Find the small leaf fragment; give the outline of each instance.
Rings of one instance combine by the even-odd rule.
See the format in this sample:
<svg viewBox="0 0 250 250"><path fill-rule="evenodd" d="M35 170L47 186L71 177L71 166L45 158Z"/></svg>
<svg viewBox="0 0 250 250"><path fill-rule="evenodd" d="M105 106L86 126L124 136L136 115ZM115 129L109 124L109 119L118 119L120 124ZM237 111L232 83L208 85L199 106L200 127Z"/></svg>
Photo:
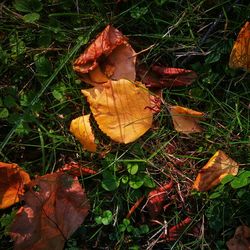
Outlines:
<svg viewBox="0 0 250 250"><path fill-rule="evenodd" d="M82 116L81 116L73 120L72 121L70 127L70 132L78 139L85 149L91 152L96 152L96 150L97 146L95 142L95 138L90 124L90 114Z"/></svg>
<svg viewBox="0 0 250 250"><path fill-rule="evenodd" d="M24 185L29 183L30 182L30 178L28 173L27 173L21 168L16 164L10 164L2 162L0 162L0 209L3 209L8 207L11 206L16 203L20 200L20 196L24 194Z"/></svg>
<svg viewBox="0 0 250 250"><path fill-rule="evenodd" d="M250 228L244 225L238 227L237 228L235 232L234 237L227 241L226 244L229 250L249 250L250 248Z"/></svg>
<svg viewBox="0 0 250 250"><path fill-rule="evenodd" d="M193 189L195 189L201 192L207 191L219 184L222 179L229 174L235 176L238 172L239 164L232 159L228 156L222 151L218 150L210 159L207 163L199 172L193 185Z"/></svg>
<svg viewBox="0 0 250 250"><path fill-rule="evenodd" d="M232 49L230 56L229 63L229 67L234 69L241 68L250 71L250 22L246 22L245 24L240 31Z"/></svg>
<svg viewBox="0 0 250 250"><path fill-rule="evenodd" d="M144 134L152 126L153 114L150 108L151 104L149 91L144 85L138 82L134 83L124 79L117 81L109 81L104 84L96 86L94 88L82 90L82 93L87 97L87 101L89 102L92 113L100 129L114 141L127 144L134 141Z"/></svg>
<svg viewBox="0 0 250 250"><path fill-rule="evenodd" d="M170 106L169 109L170 114L171 114L175 130L182 133L187 134L193 133L202 132L202 129L198 123L204 116L204 113L183 107L179 106Z"/></svg>

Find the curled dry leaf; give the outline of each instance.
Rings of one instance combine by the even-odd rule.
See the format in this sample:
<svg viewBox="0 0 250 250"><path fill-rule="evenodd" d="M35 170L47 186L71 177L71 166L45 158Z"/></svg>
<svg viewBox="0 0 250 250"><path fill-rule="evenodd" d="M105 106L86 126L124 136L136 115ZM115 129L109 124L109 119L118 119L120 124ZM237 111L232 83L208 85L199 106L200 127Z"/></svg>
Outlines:
<svg viewBox="0 0 250 250"><path fill-rule="evenodd" d="M90 124L90 116L89 114L87 115L81 116L73 120L72 121L70 127L70 132L78 139L85 149L91 152L96 152L97 146L95 142L95 138Z"/></svg>
<svg viewBox="0 0 250 250"><path fill-rule="evenodd" d="M249 250L250 248L250 228L244 225L237 227L236 231L235 232L234 237L229 240L226 244L229 250Z"/></svg>
<svg viewBox="0 0 250 250"><path fill-rule="evenodd" d="M124 143L133 142L146 132L151 127L152 123L153 114L151 110L150 94L146 87L142 84L138 82L133 84L130 80L121 79L118 81L109 81L104 84L96 86L94 88L82 90L82 93L87 97L87 101L89 102L92 113L100 129L113 140L117 142Z"/></svg>
<svg viewBox="0 0 250 250"><path fill-rule="evenodd" d="M199 132L202 132L202 129L198 123L198 121L202 119L204 117L204 113L203 112L199 112L194 110L179 106L170 106L169 109L173 122L175 130L182 133L187 134Z"/></svg>
<svg viewBox="0 0 250 250"><path fill-rule="evenodd" d="M235 42L232 50L231 53L229 61L229 66L232 68L242 68L248 71L250 71L250 22L246 22L245 24L240 31L237 38L236 42Z"/></svg>
<svg viewBox="0 0 250 250"><path fill-rule="evenodd" d="M148 87L151 88L169 88L179 86L186 86L192 84L192 82L196 80L197 78L197 74L193 71L180 68L174 68L162 67L154 65L151 69L147 70L145 66L143 65L137 67L137 75L142 82L143 83Z"/></svg>
<svg viewBox="0 0 250 250"><path fill-rule="evenodd" d="M96 39L90 45L75 61L73 65L73 70L81 75L83 81L94 85L106 82L108 79L117 80L122 79L127 79L133 81L135 80L135 65L136 59L135 52L132 47L128 44L127 39L121 32L110 25L108 25Z"/></svg>
<svg viewBox="0 0 250 250"><path fill-rule="evenodd" d="M77 179L63 173L53 173L38 178L30 182L29 186L29 190L24 196L25 206L19 210L11 227L10 234L15 243L15 249L54 250L58 250L63 249L64 243L83 222L88 213L89 207L90 207L85 193Z"/></svg>
<svg viewBox="0 0 250 250"><path fill-rule="evenodd" d="M210 159L207 163L199 172L193 185L193 188L197 190L202 192L207 191L213 187L220 183L220 182L225 176L230 174L235 176L238 172L239 164L232 159L228 156L222 151L218 150Z"/></svg>
<svg viewBox="0 0 250 250"><path fill-rule="evenodd" d="M8 207L14 204L19 201L20 197L18 197L24 194L24 185L29 183L30 182L30 178L28 173L27 173L21 168L16 164L10 164L2 162L0 162L0 209L3 209Z"/></svg>

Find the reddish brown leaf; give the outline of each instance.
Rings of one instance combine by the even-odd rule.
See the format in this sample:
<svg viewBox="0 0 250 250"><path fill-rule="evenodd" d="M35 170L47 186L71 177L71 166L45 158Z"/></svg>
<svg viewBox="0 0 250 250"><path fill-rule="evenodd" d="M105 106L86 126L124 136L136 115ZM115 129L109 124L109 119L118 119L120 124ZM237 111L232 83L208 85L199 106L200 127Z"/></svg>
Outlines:
<svg viewBox="0 0 250 250"><path fill-rule="evenodd" d="M192 84L192 82L196 80L197 78L197 74L193 71L180 68L171 68L156 66L152 66L151 70L147 70L145 66L143 65L139 67L137 67L137 75L142 82L143 83L148 87L151 88L170 88L178 86L186 86Z"/></svg>
<svg viewBox="0 0 250 250"><path fill-rule="evenodd" d="M116 80L122 79L120 78L127 79L133 81L135 80L135 63L136 59L135 52L129 44L128 45L127 39L121 32L110 25L108 25L103 31L90 45L75 61L73 65L73 69L82 76L82 80L93 85L103 83L109 79Z"/></svg>
<svg viewBox="0 0 250 250"><path fill-rule="evenodd" d="M0 209L3 209L8 207L14 204L19 201L19 196L23 195L24 191L24 185L30 182L30 178L28 173L27 173L16 164L10 164L2 162L0 162Z"/></svg>
<svg viewBox="0 0 250 250"><path fill-rule="evenodd" d="M236 229L233 239L232 237L227 243L226 243L229 250L249 250L250 248L250 228L244 225L240 226Z"/></svg>
<svg viewBox="0 0 250 250"><path fill-rule="evenodd" d="M15 249L45 250L58 250L63 249L64 243L83 222L88 213L89 207L89 203L85 193L77 179L63 173L53 173L38 178L30 182L29 186L29 190L24 196L25 206L19 210L11 227L11 231L10 235L15 242Z"/></svg>
<svg viewBox="0 0 250 250"><path fill-rule="evenodd" d="M176 225L172 227L168 230L167 234L163 233L161 236L161 238L163 238L167 240L168 241L173 241L177 240L180 236L185 230L187 227L192 221L193 220L189 217L186 217L185 219Z"/></svg>
<svg viewBox="0 0 250 250"><path fill-rule="evenodd" d="M171 180L170 182L162 186L155 189L148 194L147 208L149 212L151 218L156 218L163 210L163 205L168 194L167 190L168 191L170 191L173 185L173 181Z"/></svg>

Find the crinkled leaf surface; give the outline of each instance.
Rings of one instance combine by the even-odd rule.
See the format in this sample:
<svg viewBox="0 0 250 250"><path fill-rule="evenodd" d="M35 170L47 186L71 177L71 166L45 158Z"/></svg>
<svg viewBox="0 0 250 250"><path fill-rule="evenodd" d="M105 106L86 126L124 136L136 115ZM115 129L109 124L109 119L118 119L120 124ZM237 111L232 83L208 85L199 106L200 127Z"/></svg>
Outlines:
<svg viewBox="0 0 250 250"><path fill-rule="evenodd" d="M235 232L234 237L229 240L226 244L229 250L249 250L250 248L250 228L244 225L237 227L236 231Z"/></svg>
<svg viewBox="0 0 250 250"><path fill-rule="evenodd" d="M37 178L29 183L29 189L24 196L25 206L19 210L12 225L10 234L15 243L15 249L54 250L58 250L63 249L64 243L83 222L88 213L89 207L90 207L85 193L77 179L62 173L54 173Z"/></svg>
<svg viewBox="0 0 250 250"><path fill-rule="evenodd" d="M235 176L236 174L237 176L239 164L232 159L228 156L222 151L218 150L210 159L204 167L199 172L193 185L193 188L199 191L204 192L202 191L207 191L213 187L220 183L220 182L225 176L230 174Z"/></svg>
<svg viewBox="0 0 250 250"><path fill-rule="evenodd" d="M169 88L179 86L186 86L192 84L192 82L196 80L197 78L197 74L193 71L180 68L174 68L162 67L154 65L151 69L147 70L147 68L143 65L137 67L137 75L142 82L143 83L148 87L151 88Z"/></svg>
<svg viewBox="0 0 250 250"><path fill-rule="evenodd" d="M170 106L169 108L170 114L171 114L175 130L182 133L187 134L199 132L202 132L202 129L198 123L198 121L202 119L204 117L204 113L200 112L194 110L179 106Z"/></svg>
<svg viewBox="0 0 250 250"><path fill-rule="evenodd" d="M10 164L2 162L0 162L0 209L3 209L8 207L14 204L20 200L19 196L24 194L24 185L30 182L30 178L28 173L27 173L21 168L16 164Z"/></svg>
<svg viewBox="0 0 250 250"><path fill-rule="evenodd" d="M96 152L96 150L97 146L95 142L95 138L90 124L90 115L88 114L89 115L81 116L73 120L72 121L70 127L70 132L78 139L85 149L91 152Z"/></svg>
<svg viewBox="0 0 250 250"><path fill-rule="evenodd" d="M229 62L229 66L232 68L242 68L248 71L250 71L250 22L246 22L245 24L240 31L236 41L235 41L230 57Z"/></svg>
<svg viewBox="0 0 250 250"><path fill-rule="evenodd" d="M128 45L127 39L121 32L110 25L108 25L102 32L90 45L75 61L73 65L73 70L82 75L82 80L93 85L102 83L107 81L107 78L114 80L118 80L122 78L127 79L133 81L135 80L135 65L136 59L135 52L129 44Z"/></svg>
<svg viewBox="0 0 250 250"><path fill-rule="evenodd" d="M151 109L150 94L146 87L140 83L133 83L124 79L117 81L109 81L106 83L90 89L82 90L82 93L86 96L90 106L90 108L97 123L100 129L113 140L117 142L124 143L133 142L146 132L151 127L153 115Z"/></svg>

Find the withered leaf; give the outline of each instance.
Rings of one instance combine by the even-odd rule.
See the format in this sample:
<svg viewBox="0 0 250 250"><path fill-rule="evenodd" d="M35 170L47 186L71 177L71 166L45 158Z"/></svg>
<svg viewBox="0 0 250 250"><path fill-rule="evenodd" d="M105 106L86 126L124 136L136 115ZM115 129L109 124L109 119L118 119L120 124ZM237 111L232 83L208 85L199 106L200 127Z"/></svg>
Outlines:
<svg viewBox="0 0 250 250"><path fill-rule="evenodd" d="M142 82L143 83L149 88L170 88L180 86L186 86L192 84L192 82L196 80L197 78L197 74L193 71L180 68L176 68L162 67L155 65L153 65L148 71L147 68L143 65L137 67L137 75Z"/></svg>
<svg viewBox="0 0 250 250"><path fill-rule="evenodd" d="M19 201L20 197L20 196L24 194L24 185L30 182L30 178L28 173L27 173L21 168L16 164L13 163L11 164L0 162L0 209L3 209L8 207L14 204Z"/></svg>
<svg viewBox="0 0 250 250"><path fill-rule="evenodd" d="M127 79L133 81L135 80L135 65L136 59L135 52L132 47L128 43L127 39L121 32L110 25L108 25L97 37L89 46L75 61L73 65L74 70L82 76L82 80L93 85L103 83L107 81L107 79L117 80L122 79Z"/></svg>
<svg viewBox="0 0 250 250"><path fill-rule="evenodd" d="M187 134L193 133L202 132L202 129L198 123L204 116L204 113L200 112L194 110L179 106L170 106L169 109L173 122L175 130L182 133Z"/></svg>
<svg viewBox="0 0 250 250"><path fill-rule="evenodd" d="M202 192L207 191L214 187L215 186L220 183L220 182L225 176L230 174L235 176L236 174L237 176L239 164L232 159L228 156L222 151L218 150L210 159L204 167L199 172L193 185L193 188L197 190Z"/></svg>
<svg viewBox="0 0 250 250"><path fill-rule="evenodd" d="M229 62L229 66L232 68L242 68L248 71L250 71L250 22L246 22L245 24L240 31L238 35L237 39L234 44L233 48L231 52Z"/></svg>
<svg viewBox="0 0 250 250"><path fill-rule="evenodd" d="M150 96L149 92L145 86L139 82L135 83L124 79L117 81L109 81L104 84L96 86L94 88L82 90L82 93L86 96L90 106L90 108L97 123L100 129L113 140L117 142L124 143L133 142L146 132L151 127L153 115L151 108Z"/></svg>
<svg viewBox="0 0 250 250"><path fill-rule="evenodd" d="M70 132L78 139L85 149L91 152L96 152L96 150L97 146L95 142L95 138L90 124L90 116L89 114L87 115L81 116L73 120L72 121L70 127Z"/></svg>
<svg viewBox="0 0 250 250"><path fill-rule="evenodd" d="M249 250L250 248L250 228L244 225L237 227L236 231L235 232L234 237L229 240L226 244L229 250Z"/></svg>
<svg viewBox="0 0 250 250"><path fill-rule="evenodd" d="M15 249L29 249L40 250L44 249L49 250L58 250L63 249L64 243L83 222L88 213L89 208L90 206L85 193L77 179L63 173L53 173L37 178L29 183L29 189L24 196L25 205L19 210L13 223L11 226L10 234L15 243Z"/></svg>

